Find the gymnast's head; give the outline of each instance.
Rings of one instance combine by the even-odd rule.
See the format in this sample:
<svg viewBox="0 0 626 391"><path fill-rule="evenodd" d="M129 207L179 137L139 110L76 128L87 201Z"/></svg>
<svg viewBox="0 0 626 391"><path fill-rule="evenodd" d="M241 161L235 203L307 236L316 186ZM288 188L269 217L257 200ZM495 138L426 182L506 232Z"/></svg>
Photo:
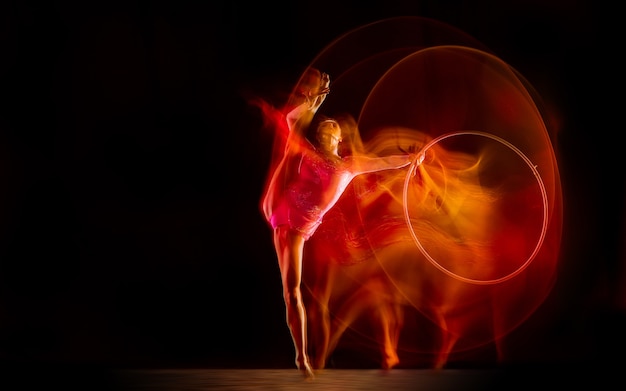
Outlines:
<svg viewBox="0 0 626 391"><path fill-rule="evenodd" d="M342 132L341 127L336 120L328 117L324 117L319 120L316 129L316 138L319 146L324 152L338 154L338 148L339 144L342 140Z"/></svg>

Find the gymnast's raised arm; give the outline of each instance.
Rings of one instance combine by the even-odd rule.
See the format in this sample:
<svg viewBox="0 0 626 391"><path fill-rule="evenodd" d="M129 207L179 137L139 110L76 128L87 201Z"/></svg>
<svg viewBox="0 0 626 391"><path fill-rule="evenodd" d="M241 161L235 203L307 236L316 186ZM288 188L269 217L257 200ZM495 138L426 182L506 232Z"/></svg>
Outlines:
<svg viewBox="0 0 626 391"><path fill-rule="evenodd" d="M301 81L294 94L293 100L296 105L286 116L287 125L291 133L297 133L298 136L304 137L305 133L315 114L325 99L330 90L329 88L330 80L329 75L314 69L309 69Z"/></svg>

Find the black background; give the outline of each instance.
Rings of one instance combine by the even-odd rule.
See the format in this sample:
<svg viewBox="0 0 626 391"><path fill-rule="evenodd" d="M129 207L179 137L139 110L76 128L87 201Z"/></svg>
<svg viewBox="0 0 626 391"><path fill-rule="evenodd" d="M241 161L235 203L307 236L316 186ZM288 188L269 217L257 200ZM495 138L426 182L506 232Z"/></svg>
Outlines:
<svg viewBox="0 0 626 391"><path fill-rule="evenodd" d="M450 24L479 40L528 78L554 110L560 129L556 146L562 181L565 213L559 277L555 289L537 315L510 336L519 363L606 363L622 361L626 307L624 259L624 163L620 146L621 76L617 61L618 13L599 2L533 1L320 1L315 2L137 1L54 2L14 1L0 5L1 34L0 183L0 358L8 364L73 364L131 368L196 367L293 368L293 348L285 322L279 274L269 230L258 208L271 151L271 136L260 131L259 115L245 100L251 94L276 98L276 91L288 92L302 70L326 44L355 27L389 17L411 15L428 17ZM540 321L549 312L551 322Z"/></svg>

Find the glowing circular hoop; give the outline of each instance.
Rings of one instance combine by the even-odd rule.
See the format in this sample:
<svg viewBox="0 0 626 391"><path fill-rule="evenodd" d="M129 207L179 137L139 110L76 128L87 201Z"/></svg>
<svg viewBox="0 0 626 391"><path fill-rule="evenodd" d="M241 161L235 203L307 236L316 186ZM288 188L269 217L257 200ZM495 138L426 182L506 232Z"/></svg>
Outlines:
<svg viewBox="0 0 626 391"><path fill-rule="evenodd" d="M438 269L448 275L458 280L469 283L480 285L487 285L500 283L508 280L514 277L523 271L532 261L536 256L544 240L547 229L548 221L548 207L547 194L545 186L535 165L517 148L507 141L499 137L486 132L474 131L460 131L458 132L453 132L442 135L432 140L423 147L416 160L412 163L405 179L403 193L403 206L405 219L412 237L422 254ZM407 194L409 182L419 164L416 164L420 157L424 157L427 150L438 142L451 137L461 135L473 135L486 137L498 141L513 150L516 154L522 158L532 171L536 179L541 190L543 205L543 219L541 233L537 243L533 251L525 262L517 269L507 275L500 278L487 280L471 279L457 274L447 269L440 264L425 250L414 231L410 219L408 208Z"/></svg>

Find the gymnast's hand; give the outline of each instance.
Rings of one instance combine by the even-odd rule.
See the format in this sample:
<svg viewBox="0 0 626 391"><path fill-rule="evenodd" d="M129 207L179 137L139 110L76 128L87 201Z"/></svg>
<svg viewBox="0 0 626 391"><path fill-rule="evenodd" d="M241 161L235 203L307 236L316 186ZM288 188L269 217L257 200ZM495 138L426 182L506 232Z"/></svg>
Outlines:
<svg viewBox="0 0 626 391"><path fill-rule="evenodd" d="M330 86L330 78L328 74L323 72L321 76L319 90L317 95L324 95L329 93L330 91L329 84Z"/></svg>
<svg viewBox="0 0 626 391"><path fill-rule="evenodd" d="M315 98L327 95L330 91L329 84L330 86L330 79L329 75L325 73L321 73L319 84L314 88L309 89L303 93L307 99L315 99Z"/></svg>
<svg viewBox="0 0 626 391"><path fill-rule="evenodd" d="M422 164L425 158L425 155L426 151L422 151L416 144L412 144L414 145L409 146L407 150L400 148L403 152L408 154L409 155L409 159L414 165L418 166Z"/></svg>
<svg viewBox="0 0 626 391"><path fill-rule="evenodd" d="M318 82L316 86L305 91L304 93L307 105L309 110L315 112L319 108L326 98L327 95L330 91L329 85L330 83L330 79L329 75L325 73L320 73Z"/></svg>

